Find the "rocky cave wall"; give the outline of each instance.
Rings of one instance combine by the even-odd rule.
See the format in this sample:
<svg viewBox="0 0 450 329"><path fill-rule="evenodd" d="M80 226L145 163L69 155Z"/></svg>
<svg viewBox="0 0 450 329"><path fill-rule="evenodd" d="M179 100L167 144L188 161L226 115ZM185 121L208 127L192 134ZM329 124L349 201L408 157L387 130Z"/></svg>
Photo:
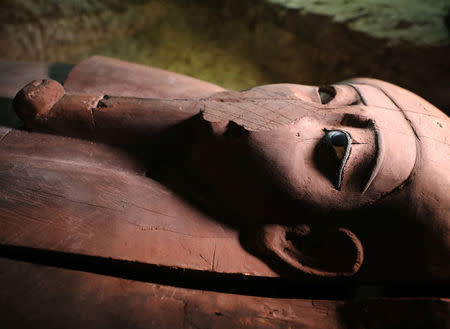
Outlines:
<svg viewBox="0 0 450 329"><path fill-rule="evenodd" d="M44 2L29 0L5 0L0 5L0 60L37 61L75 63L92 54L101 54L162 68L186 74L237 90L268 83L287 82L310 84L325 84L357 76L367 76L387 80L412 90L449 113L450 109L450 51L448 31L450 0L383 1L365 0L346 1L288 0L247 1L229 0L218 1L196 0L191 1L173 0L135 0L126 2L118 0L49 0Z"/></svg>

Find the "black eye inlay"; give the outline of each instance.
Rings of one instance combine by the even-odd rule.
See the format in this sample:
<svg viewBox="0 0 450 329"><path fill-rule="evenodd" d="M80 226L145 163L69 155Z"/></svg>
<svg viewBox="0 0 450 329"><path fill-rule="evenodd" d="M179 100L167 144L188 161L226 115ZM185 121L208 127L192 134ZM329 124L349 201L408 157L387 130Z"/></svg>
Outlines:
<svg viewBox="0 0 450 329"><path fill-rule="evenodd" d="M336 173L334 179L334 185L337 190L340 190L342 181L343 173L344 168L350 154L351 147L352 141L351 136L347 132L339 130L330 130L324 129L325 133L325 141L337 164Z"/></svg>
<svg viewBox="0 0 450 329"><path fill-rule="evenodd" d="M336 95L336 90L334 87L330 86L321 86L318 91L321 101L322 104L326 104L333 100Z"/></svg>

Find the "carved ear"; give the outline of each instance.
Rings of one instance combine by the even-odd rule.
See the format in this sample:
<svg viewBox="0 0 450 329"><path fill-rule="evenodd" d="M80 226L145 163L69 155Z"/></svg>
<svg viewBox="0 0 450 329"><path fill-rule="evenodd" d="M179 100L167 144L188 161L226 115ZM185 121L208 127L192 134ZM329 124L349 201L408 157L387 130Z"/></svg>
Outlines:
<svg viewBox="0 0 450 329"><path fill-rule="evenodd" d="M357 237L349 230L344 228L322 229L312 229L308 226L303 226L291 227L276 225L266 225L263 230L263 236L265 248L282 260L291 266L305 273L317 276L324 277L352 276L359 271L363 261L363 248L361 243Z"/></svg>

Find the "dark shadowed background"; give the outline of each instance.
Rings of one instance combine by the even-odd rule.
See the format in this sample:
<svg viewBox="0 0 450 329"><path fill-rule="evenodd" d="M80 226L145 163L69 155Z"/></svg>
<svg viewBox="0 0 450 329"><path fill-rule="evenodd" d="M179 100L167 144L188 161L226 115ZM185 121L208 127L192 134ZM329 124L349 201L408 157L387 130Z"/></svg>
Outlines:
<svg viewBox="0 0 450 329"><path fill-rule="evenodd" d="M450 74L449 17L450 0L382 0L378 1L358 0L318 0L226 0L218 1L196 0L134 0L130 1L112 0L50 0L46 1L24 0L3 0L0 5L0 59L18 61L36 61L68 63L74 64L92 54L100 54L158 67L182 73L213 82L227 88L239 90L257 85L278 82L290 82L308 84L325 84L356 76L366 76L384 79L414 91L445 111L450 113ZM59 68L64 72L64 65Z"/></svg>

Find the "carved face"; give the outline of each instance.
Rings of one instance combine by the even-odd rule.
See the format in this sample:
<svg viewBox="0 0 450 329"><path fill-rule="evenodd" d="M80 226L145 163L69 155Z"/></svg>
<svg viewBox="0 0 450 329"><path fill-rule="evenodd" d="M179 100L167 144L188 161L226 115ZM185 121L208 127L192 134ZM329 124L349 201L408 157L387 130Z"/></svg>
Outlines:
<svg viewBox="0 0 450 329"><path fill-rule="evenodd" d="M265 260L274 259L309 274L323 276L353 275L358 272L366 279L401 279L406 276L417 279L446 277L450 272L448 258L450 248L449 215L449 120L447 116L418 96L391 84L372 79L357 79L321 88L288 84L263 86L240 92L219 92L207 98L191 99L145 99L64 95L63 86L56 86L59 96L44 111L38 100L50 101L42 92L36 93L33 88L46 89L47 84L32 86L15 102L27 125L63 134L93 138L101 137L108 142L127 139L140 141L152 135L151 128L159 132L172 128L175 132L174 146L162 141L163 151L176 157L162 166L174 169L167 177L172 177L176 189L184 185L206 203L205 211L220 205L212 211L213 217L240 232L249 228L256 236L239 238L247 251L257 245L272 255ZM88 129L79 129L73 118L84 124ZM40 111L28 111L30 103ZM270 266L280 272L280 263ZM183 169L180 163L187 161L189 167ZM207 225L202 221L198 226L207 230ZM186 182L186 176L194 177L194 181ZM184 169L191 170L188 176Z"/></svg>
<svg viewBox="0 0 450 329"><path fill-rule="evenodd" d="M439 238L439 244L448 251L448 206L450 202L447 192L442 191L440 179L448 183L450 167L448 141L448 117L418 96L391 84L372 79L358 79L320 88L287 84L258 87L239 93L219 93L204 103L204 119L212 123L212 130L232 145L237 135L250 154L251 169L260 174L260 179L271 181L278 192L297 202L298 208L285 205L257 185L257 191L244 186L250 184L243 175L239 177L242 187L234 186L228 187L228 191L236 196L233 201L242 209L248 207L245 217L253 213L271 223L289 222L288 226L271 226L265 233L265 245L289 264L309 273L332 276L338 272L352 274L359 270L364 250L369 249L372 257L387 260L386 253L394 254L399 258L411 252L418 258L434 258L417 254L411 246L426 231ZM329 256L338 258L349 266L339 269L305 263L305 243L300 241L311 235L311 228L300 224L325 225L331 221L334 233L318 234L328 246ZM377 240L385 238L385 246L375 248L376 241L370 241L370 232L377 235ZM336 256L333 250L346 250L350 258ZM425 243L432 250L432 238L428 237ZM232 157L235 149L231 148L226 157ZM395 252L391 246L395 244L401 245ZM270 204L279 204L276 210L272 210ZM244 157L237 157L239 163L245 162ZM227 164L227 171L234 166ZM314 220L309 212L322 215L314 215ZM344 248L345 243L354 246ZM210 175L213 181L218 176ZM428 204L432 201L436 209ZM431 201L426 195L434 196ZM324 263L331 263L329 257ZM360 214L368 209L365 215Z"/></svg>
<svg viewBox="0 0 450 329"><path fill-rule="evenodd" d="M236 124L246 130L244 134L249 151L254 155L256 166L264 170L265 175L270 176L279 188L312 207L317 207L323 210L342 209L355 209L383 198L402 186L408 179L413 171L416 161L418 147L415 129L404 111L398 108L392 99L380 89L366 84L343 83L323 88L295 85L276 85L259 87L240 93L224 93L214 96L213 101L206 102L204 116L205 120L220 123L227 118L234 123L228 126L236 131ZM227 135L228 130L226 127L222 134Z"/></svg>

